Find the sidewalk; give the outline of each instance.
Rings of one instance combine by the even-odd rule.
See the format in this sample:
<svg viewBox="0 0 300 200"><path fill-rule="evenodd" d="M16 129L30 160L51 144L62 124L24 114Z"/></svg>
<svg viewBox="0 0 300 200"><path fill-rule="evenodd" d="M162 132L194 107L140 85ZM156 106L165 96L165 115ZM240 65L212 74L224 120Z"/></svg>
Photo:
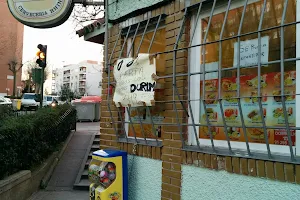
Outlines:
<svg viewBox="0 0 300 200"><path fill-rule="evenodd" d="M89 195L87 191L77 191L73 190L73 186L80 167L89 144L92 134L99 131L99 122L94 123L77 123L77 132L75 132L62 157L55 169L50 180L46 189L45 190L41 190L34 194L29 200L89 200Z"/></svg>

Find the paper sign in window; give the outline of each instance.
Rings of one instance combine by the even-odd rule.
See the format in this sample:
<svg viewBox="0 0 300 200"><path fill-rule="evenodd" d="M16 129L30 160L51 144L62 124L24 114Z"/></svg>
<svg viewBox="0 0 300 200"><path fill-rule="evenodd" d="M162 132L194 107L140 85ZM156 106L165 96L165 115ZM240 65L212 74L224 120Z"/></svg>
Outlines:
<svg viewBox="0 0 300 200"><path fill-rule="evenodd" d="M249 40L243 41L240 42L240 66L244 67L249 66L254 66L258 65L259 56L260 58L261 63L266 63L268 62L269 52L269 36L264 36L266 37L261 37L261 41L260 46L261 46L260 55L259 52L258 39ZM234 66L237 67L238 53L238 42L234 43Z"/></svg>
<svg viewBox="0 0 300 200"><path fill-rule="evenodd" d="M157 82L153 80L152 75L156 73L156 69L155 58L147 54L139 54L136 59L131 58L127 58L119 59L114 67L114 75L116 82L116 86L114 95L113 100L116 106L120 107L121 105L125 107L129 106L134 107L144 106L144 102L148 106L152 106L152 102L154 102L154 89Z"/></svg>

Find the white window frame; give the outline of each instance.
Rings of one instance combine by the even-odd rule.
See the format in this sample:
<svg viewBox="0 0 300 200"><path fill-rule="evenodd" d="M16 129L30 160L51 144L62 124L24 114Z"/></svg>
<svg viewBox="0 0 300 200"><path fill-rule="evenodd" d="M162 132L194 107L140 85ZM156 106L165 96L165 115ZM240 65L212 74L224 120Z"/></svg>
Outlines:
<svg viewBox="0 0 300 200"><path fill-rule="evenodd" d="M191 105L193 113L195 123L200 123L200 108L201 104L199 100L200 98L200 87L201 75L193 75L190 79L190 83L193 87L193 92L190 93ZM190 49L190 54L189 58L190 68L191 73L199 72L199 67L202 59L201 54L201 46L199 47L195 47ZM203 12L200 15L193 40L191 45L196 45L201 43L202 34L201 29L201 19L205 18L210 16L211 9L207 11ZM277 154L290 154L289 146L285 146L277 145L270 144L270 149L272 153ZM267 152L266 144L254 143L249 142L250 151L261 152ZM188 126L188 145L197 145L197 139L195 136L194 130L192 126ZM300 24L296 24L296 57L300 57ZM300 155L300 130L296 130L296 143L293 149L295 156ZM247 150L246 146L246 142L242 142L230 141L231 147L234 149ZM230 10L245 6L244 5L244 0L238 0L231 3ZM296 85L300 85L300 61L296 61ZM228 148L227 140L214 140L215 147L219 147ZM201 147L206 146L211 147L211 143L210 139L198 139ZM219 14L226 11L227 4L215 8L214 15ZM193 31L196 19L196 13L191 18L191 29L190 33L192 38L192 29ZM218 73L216 72L210 74L210 77L206 75L206 80L218 78ZM300 97L296 95L296 110L300 110ZM300 13L300 1L296 1L296 13ZM248 5L255 2L257 2L260 0L249 0ZM296 20L300 22L300 14L296 14ZM300 87L296 87L296 94L299 94L300 94ZM300 112L296 112L296 119L300 119ZM296 127L300 127L300 120L296 120ZM197 133L197 138L199 135L199 126L196 127ZM189 116L189 124L192 124L192 120Z"/></svg>

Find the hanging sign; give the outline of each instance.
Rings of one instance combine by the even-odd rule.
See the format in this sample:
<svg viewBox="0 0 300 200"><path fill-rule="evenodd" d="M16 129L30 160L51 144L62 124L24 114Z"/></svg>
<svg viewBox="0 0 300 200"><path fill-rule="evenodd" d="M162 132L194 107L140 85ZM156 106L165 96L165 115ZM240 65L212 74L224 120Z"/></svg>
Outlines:
<svg viewBox="0 0 300 200"><path fill-rule="evenodd" d="M48 28L57 26L61 24L67 20L71 13L73 8L72 0L7 0L9 8L12 14L17 20L26 25L31 27L40 28Z"/></svg>
<svg viewBox="0 0 300 200"><path fill-rule="evenodd" d="M156 73L156 69L155 58L148 54L139 54L136 59L131 58L127 58L119 59L114 67L114 76L116 81L116 85L113 100L117 107L123 106L125 107L129 106L134 107L144 106L145 104L148 106L152 106L154 101L154 90L156 83L152 75Z"/></svg>

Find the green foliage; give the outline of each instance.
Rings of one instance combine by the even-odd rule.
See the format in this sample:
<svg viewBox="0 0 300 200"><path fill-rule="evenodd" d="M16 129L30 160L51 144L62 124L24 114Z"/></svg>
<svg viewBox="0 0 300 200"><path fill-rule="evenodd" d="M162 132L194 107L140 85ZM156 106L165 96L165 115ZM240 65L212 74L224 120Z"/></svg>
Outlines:
<svg viewBox="0 0 300 200"><path fill-rule="evenodd" d="M72 91L70 88L70 87L63 85L65 86L62 86L59 94L61 98L62 101L67 101L71 99L77 98L78 96L76 91Z"/></svg>
<svg viewBox="0 0 300 200"><path fill-rule="evenodd" d="M16 117L8 117L0 122L0 180L4 177L12 174L20 170L30 169L42 162L67 138L72 128L76 123L76 110L68 105L63 105L55 108L44 108L39 110L34 114L27 115Z"/></svg>
<svg viewBox="0 0 300 200"><path fill-rule="evenodd" d="M0 121L1 121L7 118L11 116L13 116L13 110L12 106L6 105L0 105ZM0 123L1 125L1 122Z"/></svg>

